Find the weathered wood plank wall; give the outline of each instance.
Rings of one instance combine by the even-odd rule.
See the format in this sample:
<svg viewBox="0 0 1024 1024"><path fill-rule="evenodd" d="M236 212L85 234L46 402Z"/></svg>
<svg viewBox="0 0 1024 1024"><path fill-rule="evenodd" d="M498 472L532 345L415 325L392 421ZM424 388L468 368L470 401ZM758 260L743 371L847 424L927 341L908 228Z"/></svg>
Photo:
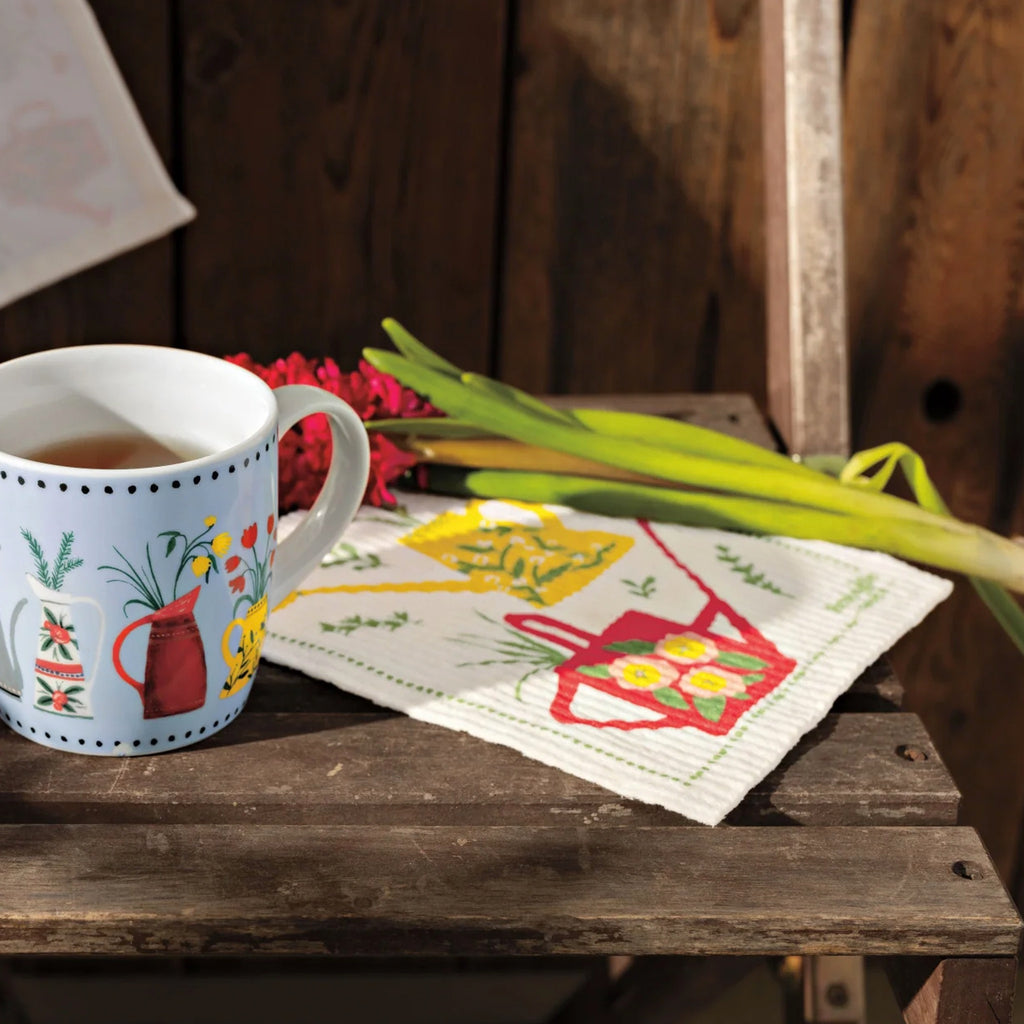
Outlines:
<svg viewBox="0 0 1024 1024"><path fill-rule="evenodd" d="M956 514L1006 533L1024 533L1024 403L1020 402L1024 369L1024 5L1011 1L988 4L943 0L925 3L857 0L847 60L845 153L850 321L854 360L852 405L856 440L861 447L898 438L922 452L936 483ZM1024 662L967 585L959 582L954 595L896 649L895 663L907 686L908 706L920 713L963 793L965 820L980 830L1006 878L1013 880L1024 816ZM1024 897L1024 878L1015 879L1018 902Z"/></svg>
<svg viewBox="0 0 1024 1024"><path fill-rule="evenodd" d="M764 400L764 250L757 3L753 0L314 0L163 0L93 0L96 13L159 150L200 213L189 228L0 310L0 356L97 340L140 340L224 352L245 348L264 359L296 348L353 366L362 345L379 341L378 319L395 314L451 358L537 390L744 390ZM1024 358L1024 7L1010 0L858 0L844 4L849 29L845 103L847 231L855 445L903 438L922 451L956 513L1007 532L1023 532L1024 406L1016 395ZM965 819L980 830L1007 880L1014 881L1024 818L1023 663L967 587L962 588L895 652L912 708L920 711L965 795Z"/></svg>
<svg viewBox="0 0 1024 1024"><path fill-rule="evenodd" d="M652 2L648 0L524 0L518 6L511 108L507 218L499 365L506 379L535 390L738 390L764 395L763 202L759 41L756 3Z"/></svg>
<svg viewBox="0 0 1024 1024"><path fill-rule="evenodd" d="M496 0L336 3L306 0L299 4L261 0L181 0L180 37L183 66L181 154L184 187L201 214L183 236L181 292L182 337L189 346L220 353L245 349L269 358L296 348L309 354L336 353L352 365L362 344L380 339L379 322L386 313L404 319L478 369L487 366L491 334L505 22L505 4Z"/></svg>

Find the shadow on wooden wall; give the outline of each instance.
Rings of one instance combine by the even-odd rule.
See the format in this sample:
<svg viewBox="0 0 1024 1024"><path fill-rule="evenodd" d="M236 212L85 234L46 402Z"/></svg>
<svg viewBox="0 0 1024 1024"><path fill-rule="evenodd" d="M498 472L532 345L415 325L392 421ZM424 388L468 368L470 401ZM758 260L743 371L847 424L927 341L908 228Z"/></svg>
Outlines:
<svg viewBox="0 0 1024 1024"><path fill-rule="evenodd" d="M511 114L500 343L502 375L530 389L587 392L630 390L747 391L762 401L765 392L763 198L759 40L756 3L662 3L583 0L526 0L518 8Z"/></svg>
<svg viewBox="0 0 1024 1024"><path fill-rule="evenodd" d="M138 340L270 358L296 348L353 366L362 346L380 341L378 319L394 314L450 358L538 391L740 390L764 397L763 214L757 4L754 0L368 0L356 4L279 0L94 0L94 8L158 149L200 214L186 231L78 275L0 312L0 355L98 340ZM1024 404L1017 399L1024 348L1024 5L1003 2L981 6L961 0L859 0L849 3L845 125L848 260L855 444L905 439L923 454L956 514L1007 533L1022 532ZM896 649L911 708L920 713L964 794L964 820L979 830L1021 903L1024 881L1016 877L1024 812L1022 660L967 587L957 593Z"/></svg>
<svg viewBox="0 0 1024 1024"><path fill-rule="evenodd" d="M936 484L957 515L1010 535L1023 532L1024 404L1019 400L1024 363L1024 6L1013 3L978 5L949 0L926 4L885 0L857 0L847 63L845 152L850 323L854 357L853 402L857 443L863 446L898 438L923 453ZM919 713L963 793L963 819L979 830L1020 903L1024 892L1017 868L1024 803L1024 662L967 585L960 581L953 596L897 647L894 660L907 686L908 706Z"/></svg>

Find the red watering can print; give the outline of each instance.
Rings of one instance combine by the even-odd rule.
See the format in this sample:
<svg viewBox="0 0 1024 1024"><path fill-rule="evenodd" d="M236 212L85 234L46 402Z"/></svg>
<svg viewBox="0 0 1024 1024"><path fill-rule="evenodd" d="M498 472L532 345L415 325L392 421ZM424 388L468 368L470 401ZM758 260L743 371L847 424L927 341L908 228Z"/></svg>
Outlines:
<svg viewBox="0 0 1024 1024"><path fill-rule="evenodd" d="M200 708L205 703L207 678L204 648L193 612L200 590L198 586L187 594L126 626L115 640L112 653L114 666L122 679L137 690L143 702L143 718L149 719L178 714ZM144 679L140 682L128 674L121 661L121 649L126 638L134 629L150 624Z"/></svg>
<svg viewBox="0 0 1024 1024"><path fill-rule="evenodd" d="M742 715L782 681L793 669L796 662L780 653L773 644L715 597L692 623L682 624L637 611L626 611L598 636L547 616L528 614L508 614L504 619L512 627L567 648L574 653L556 669L559 687L549 712L561 723L627 730L690 726L715 735L725 735ZM600 719L582 716L573 710L573 702L586 686L645 710L646 714L642 719ZM724 613L731 629L729 636L711 630L717 616Z"/></svg>

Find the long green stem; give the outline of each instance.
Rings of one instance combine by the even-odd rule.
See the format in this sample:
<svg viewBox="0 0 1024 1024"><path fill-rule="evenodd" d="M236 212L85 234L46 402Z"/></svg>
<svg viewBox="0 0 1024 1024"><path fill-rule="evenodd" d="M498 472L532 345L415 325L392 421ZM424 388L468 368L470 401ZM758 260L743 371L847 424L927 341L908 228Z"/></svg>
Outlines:
<svg viewBox="0 0 1024 1024"><path fill-rule="evenodd" d="M662 483L657 478L649 477L574 456L501 438L487 438L425 439L413 435L402 438L400 444L403 450L415 455L420 462L459 466L470 468L512 469L566 474L605 479L629 480L656 485Z"/></svg>
<svg viewBox="0 0 1024 1024"><path fill-rule="evenodd" d="M425 367L457 381L464 381L467 377L460 368L439 356L418 340L400 324L391 318L386 318L381 325L399 351L411 362ZM493 395L504 403L515 404L543 418L557 422L569 423L573 422L572 414L566 411L553 408L532 395L502 382L484 377L476 376L472 383L480 392Z"/></svg>
<svg viewBox="0 0 1024 1024"><path fill-rule="evenodd" d="M627 411L576 407L567 409L556 408L525 392L504 383L464 372L429 349L395 320L388 318L381 324L400 353L413 363L438 372L451 379L538 414L547 419L587 428L599 434L623 437L663 446L675 451L751 464L772 466L799 475L819 475L809 468L763 446L706 428L665 417ZM481 433L481 429L449 417L420 420L419 425L421 436L462 437ZM390 432L408 433L408 420L374 421L374 428Z"/></svg>
<svg viewBox="0 0 1024 1024"><path fill-rule="evenodd" d="M645 485L552 474L498 470L467 470L433 465L427 469L428 489L445 493L566 505L596 514L635 517L690 525L829 541L855 547L886 552L941 569L978 574L1020 589L1023 581L985 539L973 537L939 524L926 526L873 517L865 518L758 499L702 492L668 490Z"/></svg>
<svg viewBox="0 0 1024 1024"><path fill-rule="evenodd" d="M849 460L839 475L842 482L880 489L886 485L897 467L901 469L917 501L924 507L940 515L951 515L948 507L932 481L922 458L905 444L893 443L858 453ZM969 575L969 580L979 596L1020 651L1024 654L1024 610L1004 588L991 580Z"/></svg>
<svg viewBox="0 0 1024 1024"><path fill-rule="evenodd" d="M490 432L451 417L407 417L409 418L375 419L369 423L369 429L387 434L394 434L428 438L480 438L497 436Z"/></svg>
<svg viewBox="0 0 1024 1024"><path fill-rule="evenodd" d="M582 408L572 408L573 415L580 424L603 436L611 435L627 438L665 447L673 451L753 465L772 467L794 475L820 479L821 475L808 467L780 453L756 444L711 429L665 417L619 410Z"/></svg>
<svg viewBox="0 0 1024 1024"><path fill-rule="evenodd" d="M446 413L445 419L420 420L413 430L409 420L374 423L381 431L423 439L505 438L546 450L541 465L555 465L552 451L570 458L561 462L571 471L589 461L692 490L549 473L477 470L470 472L435 465L430 470L431 485L440 490L539 501L557 501L598 512L820 539L882 551L968 575L979 594L1018 647L1024 652L1024 612L1002 585L1024 591L1024 549L1006 539L952 517L927 474L922 459L904 445L891 445L853 456L837 479L758 446L715 431L661 417L615 410L557 409L522 391L480 375L467 374L423 345L398 323L387 319L383 325L402 356L370 349L364 353L370 363L422 394ZM920 506L881 492L896 467L901 466Z"/></svg>
<svg viewBox="0 0 1024 1024"><path fill-rule="evenodd" d="M433 404L467 423L525 443L549 448L678 484L775 500L783 500L817 509L861 515L902 519L925 526L943 522L942 518L902 499L861 488L845 486L821 474L803 475L765 465L752 472L749 467L685 452L670 451L645 442L616 436L597 435L585 429L544 420L516 405L502 403L492 395L484 396L472 387L473 375L464 374L461 381L410 361L394 353L367 348L363 354L371 364L427 397ZM956 520L945 520L945 526L972 535L979 531ZM1017 563L1024 568L1024 550Z"/></svg>

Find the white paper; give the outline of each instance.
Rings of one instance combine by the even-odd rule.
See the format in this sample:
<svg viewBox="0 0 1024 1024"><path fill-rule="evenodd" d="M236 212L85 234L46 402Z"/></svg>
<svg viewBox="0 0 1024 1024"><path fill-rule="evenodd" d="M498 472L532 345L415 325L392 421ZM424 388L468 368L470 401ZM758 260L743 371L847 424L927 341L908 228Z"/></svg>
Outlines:
<svg viewBox="0 0 1024 1024"><path fill-rule="evenodd" d="M149 138L92 13L84 0L0 0L0 306L67 276L169 232L195 217L195 209L175 190Z"/></svg>

